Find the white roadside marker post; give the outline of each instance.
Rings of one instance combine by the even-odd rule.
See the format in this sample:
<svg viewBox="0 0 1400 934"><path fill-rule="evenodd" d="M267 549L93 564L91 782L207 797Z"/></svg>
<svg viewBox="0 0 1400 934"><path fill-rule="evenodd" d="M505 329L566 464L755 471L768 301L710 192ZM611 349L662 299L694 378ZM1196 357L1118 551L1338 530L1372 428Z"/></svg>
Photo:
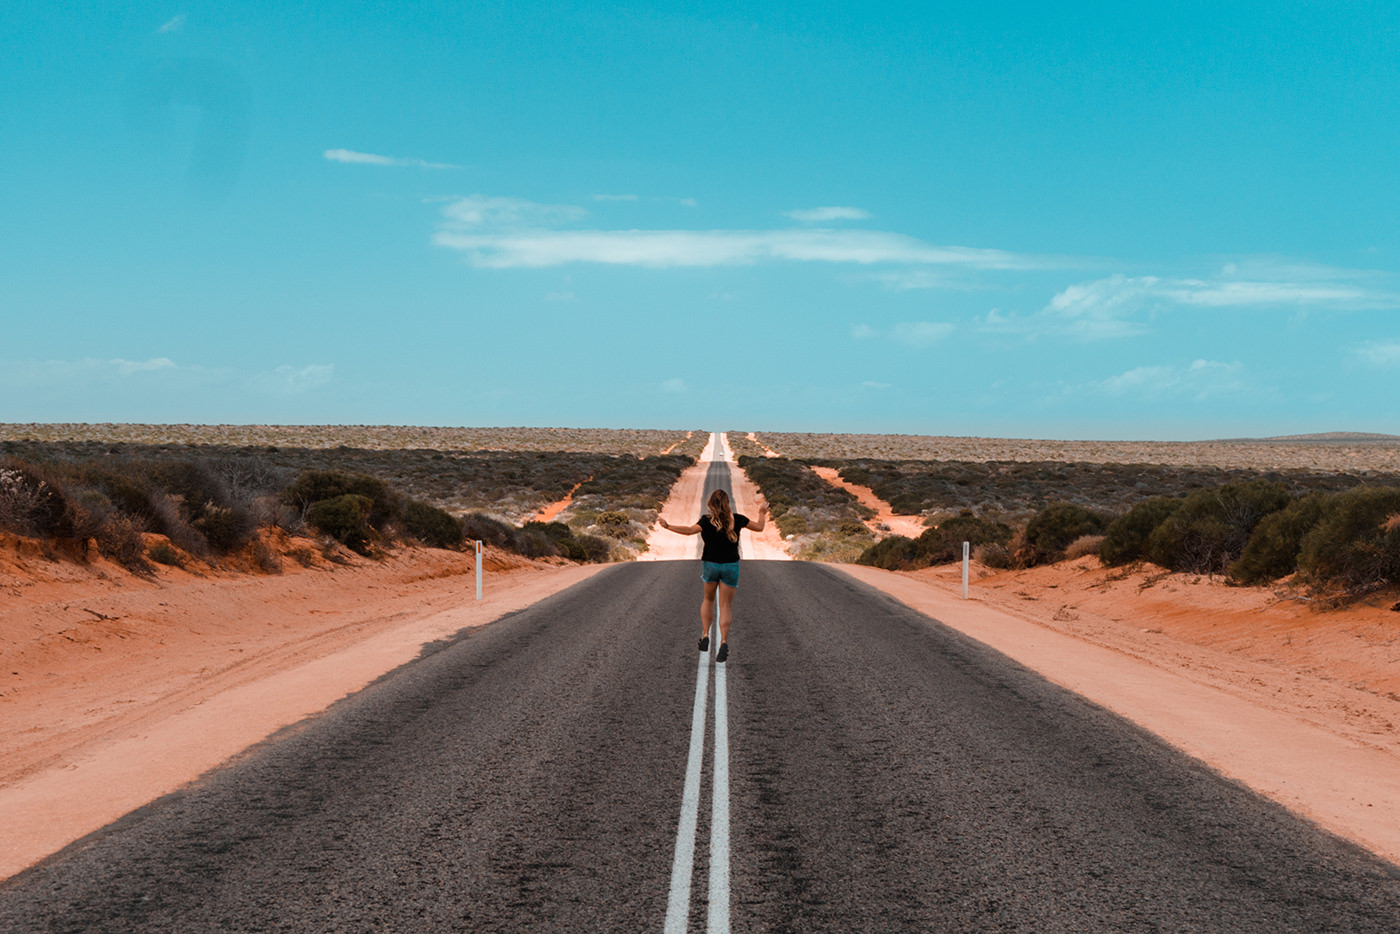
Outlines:
<svg viewBox="0 0 1400 934"><path fill-rule="evenodd" d="M970 543L966 541L963 544L962 581L962 599L968 599L969 572L969 563Z"/></svg>
<svg viewBox="0 0 1400 934"><path fill-rule="evenodd" d="M484 549L482 540L474 540L475 560L476 598L478 601L482 599L483 589L483 574L482 561Z"/></svg>

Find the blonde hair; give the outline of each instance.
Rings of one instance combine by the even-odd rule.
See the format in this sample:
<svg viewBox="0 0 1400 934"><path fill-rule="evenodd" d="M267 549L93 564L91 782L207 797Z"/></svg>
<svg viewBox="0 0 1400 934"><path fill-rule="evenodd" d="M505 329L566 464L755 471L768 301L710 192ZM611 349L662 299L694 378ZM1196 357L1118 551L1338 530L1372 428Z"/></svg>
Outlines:
<svg viewBox="0 0 1400 934"><path fill-rule="evenodd" d="M715 528L724 533L731 542L738 542L738 532L734 527L734 517L728 494L724 490L716 489L708 500L708 508L711 521Z"/></svg>

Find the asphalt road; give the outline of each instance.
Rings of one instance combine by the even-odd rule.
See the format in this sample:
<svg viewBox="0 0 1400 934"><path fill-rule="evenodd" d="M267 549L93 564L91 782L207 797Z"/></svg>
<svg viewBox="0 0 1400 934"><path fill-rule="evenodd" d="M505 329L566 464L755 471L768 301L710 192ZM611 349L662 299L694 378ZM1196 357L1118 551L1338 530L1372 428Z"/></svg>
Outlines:
<svg viewBox="0 0 1400 934"><path fill-rule="evenodd" d="M713 918L710 893L719 892L734 931L1141 932L1388 932L1400 931L1400 878L1396 870L1214 774L1135 727L982 646L829 569L799 562L746 562L724 678L695 652L699 582L696 561L621 565L523 612L430 648L420 659L200 780L0 886L0 932L214 932L661 931L666 923L695 710L705 710L693 871L678 888L690 931L705 931ZM714 859L715 769L727 764L727 868ZM714 745L717 693L726 717L725 757Z"/></svg>

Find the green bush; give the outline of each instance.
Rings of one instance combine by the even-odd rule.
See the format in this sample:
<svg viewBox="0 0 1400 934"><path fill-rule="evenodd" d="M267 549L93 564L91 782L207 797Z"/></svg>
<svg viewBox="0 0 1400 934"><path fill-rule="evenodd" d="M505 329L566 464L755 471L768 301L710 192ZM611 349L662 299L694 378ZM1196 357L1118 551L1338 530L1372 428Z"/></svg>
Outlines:
<svg viewBox="0 0 1400 934"><path fill-rule="evenodd" d="M506 523L481 513L471 513L462 517L461 522L464 538L469 541L482 541L486 546L509 551L517 551L516 542L517 530Z"/></svg>
<svg viewBox="0 0 1400 934"><path fill-rule="evenodd" d="M1260 584L1279 579L1295 572L1304 539L1316 526L1322 517L1329 498L1326 494L1313 493L1294 501L1284 508L1264 517L1254 529L1240 558L1229 567L1229 576L1233 581L1243 584Z"/></svg>
<svg viewBox="0 0 1400 934"><path fill-rule="evenodd" d="M1142 559L1146 553L1148 541L1153 531L1174 513L1183 501L1179 499L1158 497L1138 503L1108 524L1098 554L1105 565L1118 566Z"/></svg>
<svg viewBox="0 0 1400 934"><path fill-rule="evenodd" d="M0 467L0 526L22 535L73 540L77 532L78 508L69 500L64 484L54 472L29 463L7 459Z"/></svg>
<svg viewBox="0 0 1400 934"><path fill-rule="evenodd" d="M162 541L151 546L147 554L151 560L164 565L176 567L183 567L183 559L179 551L169 543Z"/></svg>
<svg viewBox="0 0 1400 934"><path fill-rule="evenodd" d="M1366 591L1379 585L1400 581L1400 493L1400 488L1360 488L1328 498L1315 527L1304 537L1298 559L1298 568L1304 578L1321 590L1340 588L1350 592Z"/></svg>
<svg viewBox="0 0 1400 934"><path fill-rule="evenodd" d="M857 558L855 563L862 565L882 568L890 570L911 570L917 568L918 550L915 540L899 535L892 535L866 549Z"/></svg>
<svg viewBox="0 0 1400 934"><path fill-rule="evenodd" d="M461 545L463 538L462 524L454 517L442 509L410 499L403 508L403 522L406 530L422 542L432 547L450 549Z"/></svg>
<svg viewBox="0 0 1400 934"><path fill-rule="evenodd" d="M286 490L283 495L285 501L309 517L309 510L315 503L350 495L362 496L370 501L369 523L377 526L388 519L399 517L400 499L382 479L364 474L351 474L334 470L310 470L302 473Z"/></svg>
<svg viewBox="0 0 1400 934"><path fill-rule="evenodd" d="M1056 561L1063 557L1064 551L1072 542L1086 535L1094 535L1103 532L1106 523L1103 516L1077 504L1062 502L1053 504L1043 509L1032 518L1025 529L1025 542L1027 553L1023 555L1024 563L1031 565Z"/></svg>
<svg viewBox="0 0 1400 934"><path fill-rule="evenodd" d="M319 500L310 505L307 516L309 522L320 530L353 550L365 553L374 533L369 521L373 508L373 501L368 497L358 494L350 493L331 498Z"/></svg>
<svg viewBox="0 0 1400 934"><path fill-rule="evenodd" d="M965 513L945 520L938 527L926 529L916 540L896 535L868 547L857 559L857 563L894 570L909 570L960 561L964 541L975 547L994 544L1004 546L1012 537L1012 529L1008 526Z"/></svg>
<svg viewBox="0 0 1400 934"><path fill-rule="evenodd" d="M1291 498L1282 484L1260 480L1256 480L1212 489L1199 490L1189 495L1174 512L1155 529L1149 538L1146 557L1155 563L1175 571L1202 573L1222 573L1241 556L1255 527L1266 516L1287 506Z"/></svg>

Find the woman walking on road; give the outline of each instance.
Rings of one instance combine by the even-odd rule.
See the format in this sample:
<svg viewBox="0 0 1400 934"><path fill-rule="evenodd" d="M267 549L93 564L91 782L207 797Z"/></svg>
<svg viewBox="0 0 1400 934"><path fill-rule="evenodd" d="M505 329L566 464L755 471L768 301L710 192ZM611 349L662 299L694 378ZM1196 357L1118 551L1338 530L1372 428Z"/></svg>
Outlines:
<svg viewBox="0 0 1400 934"><path fill-rule="evenodd" d="M708 651L710 632L718 609L720 643L716 657L717 662L726 662L728 655L727 639L732 619L732 600L739 581L739 532L746 527L753 532L763 531L766 524L767 504L760 505L756 520L733 512L729 495L723 490L715 490L707 502L708 513L700 518L696 524L687 526L670 525L663 517L658 520L662 528L684 535L700 534L703 542L701 579L704 585L704 594L701 607L702 636L698 643L700 652Z"/></svg>

